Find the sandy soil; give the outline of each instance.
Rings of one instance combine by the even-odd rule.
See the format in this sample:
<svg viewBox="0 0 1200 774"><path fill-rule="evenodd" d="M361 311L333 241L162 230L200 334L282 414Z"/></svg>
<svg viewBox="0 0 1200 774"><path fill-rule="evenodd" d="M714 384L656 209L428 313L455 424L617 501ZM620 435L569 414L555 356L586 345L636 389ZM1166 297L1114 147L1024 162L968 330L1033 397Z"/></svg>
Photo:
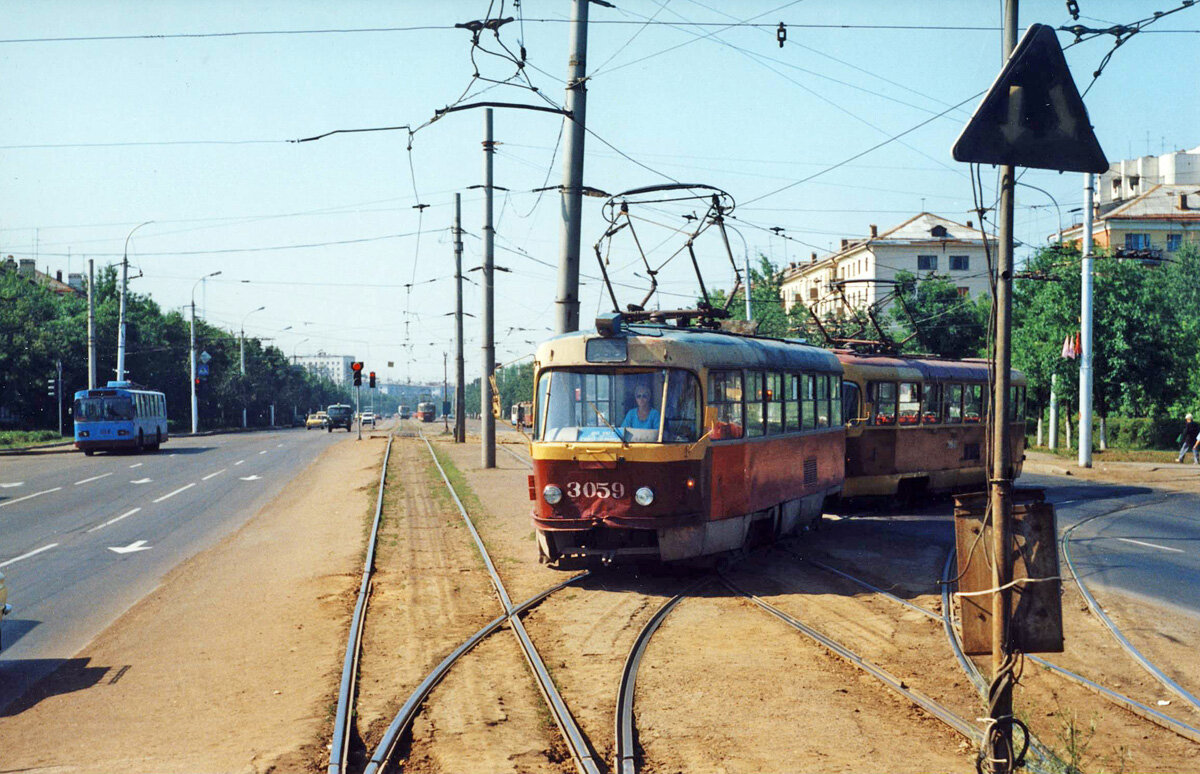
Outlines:
<svg viewBox="0 0 1200 774"><path fill-rule="evenodd" d="M339 674L347 624L360 576L365 519L374 511L370 493L376 483L384 443L346 441L333 446L298 477L305 485L288 488L237 532L169 573L160 588L142 600L77 655L78 666L57 671L19 701L18 713L0 719L4 770L51 772L247 772L316 770L323 755ZM82 680L82 671L104 669L99 680ZM362 490L362 498L346 498L347 489Z"/></svg>

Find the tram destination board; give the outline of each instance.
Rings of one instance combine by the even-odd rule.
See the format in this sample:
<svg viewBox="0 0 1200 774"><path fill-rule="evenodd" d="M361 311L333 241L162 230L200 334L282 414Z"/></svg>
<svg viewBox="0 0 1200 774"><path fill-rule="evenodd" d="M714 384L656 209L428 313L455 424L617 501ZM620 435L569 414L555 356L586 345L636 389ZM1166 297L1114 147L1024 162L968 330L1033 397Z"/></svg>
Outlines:
<svg viewBox="0 0 1200 774"><path fill-rule="evenodd" d="M1054 505L1046 502L1041 489L1019 489L1014 491L1012 565L1012 646L1025 653L1057 653L1063 651L1063 628ZM992 588L993 539L990 521L985 521L988 495L984 493L956 495L954 509L958 566L958 584L963 650L970 655L983 655L992 653L992 593L984 593Z"/></svg>

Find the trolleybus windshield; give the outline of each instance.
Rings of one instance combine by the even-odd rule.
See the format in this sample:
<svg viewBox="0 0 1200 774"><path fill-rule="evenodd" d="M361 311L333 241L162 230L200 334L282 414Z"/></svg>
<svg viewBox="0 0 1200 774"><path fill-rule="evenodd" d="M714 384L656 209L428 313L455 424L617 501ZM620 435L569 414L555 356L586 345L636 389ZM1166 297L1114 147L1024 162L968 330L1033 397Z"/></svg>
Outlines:
<svg viewBox="0 0 1200 774"><path fill-rule="evenodd" d="M119 420L130 420L134 418L133 404L131 398L126 396L113 396L109 397L92 397L76 398L73 415L76 422Z"/></svg>
<svg viewBox="0 0 1200 774"><path fill-rule="evenodd" d="M592 370L549 370L540 375L537 388L539 421L535 429L535 439L543 441L629 442L650 443L694 442L698 439L700 425L699 382L692 373L679 369L596 369Z"/></svg>

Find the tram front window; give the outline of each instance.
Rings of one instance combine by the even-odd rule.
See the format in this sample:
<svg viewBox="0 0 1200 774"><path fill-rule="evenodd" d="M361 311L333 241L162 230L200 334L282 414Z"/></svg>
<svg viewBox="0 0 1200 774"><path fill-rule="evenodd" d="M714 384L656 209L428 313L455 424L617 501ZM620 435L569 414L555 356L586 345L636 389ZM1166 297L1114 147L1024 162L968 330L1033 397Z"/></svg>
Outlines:
<svg viewBox="0 0 1200 774"><path fill-rule="evenodd" d="M581 371L553 370L541 374L538 384L539 414L536 436L540 441L635 442L644 443L667 442L691 442L697 440L700 420L698 383L692 374L678 369Z"/></svg>

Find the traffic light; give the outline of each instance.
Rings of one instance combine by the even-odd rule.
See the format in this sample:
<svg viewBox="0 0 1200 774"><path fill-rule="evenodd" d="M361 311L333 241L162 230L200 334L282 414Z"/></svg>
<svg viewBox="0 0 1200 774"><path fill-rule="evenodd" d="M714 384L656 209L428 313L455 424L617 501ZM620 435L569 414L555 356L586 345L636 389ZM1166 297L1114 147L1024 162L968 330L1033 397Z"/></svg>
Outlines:
<svg viewBox="0 0 1200 774"><path fill-rule="evenodd" d="M48 397L56 397L56 384L57 378L56 374L51 374L47 382L47 393Z"/></svg>
<svg viewBox="0 0 1200 774"><path fill-rule="evenodd" d="M375 388L376 384L376 372L369 372L369 388Z"/></svg>
<svg viewBox="0 0 1200 774"><path fill-rule="evenodd" d="M351 365L353 373L353 384L357 387L362 385L362 376L363 362L359 361L354 361Z"/></svg>

